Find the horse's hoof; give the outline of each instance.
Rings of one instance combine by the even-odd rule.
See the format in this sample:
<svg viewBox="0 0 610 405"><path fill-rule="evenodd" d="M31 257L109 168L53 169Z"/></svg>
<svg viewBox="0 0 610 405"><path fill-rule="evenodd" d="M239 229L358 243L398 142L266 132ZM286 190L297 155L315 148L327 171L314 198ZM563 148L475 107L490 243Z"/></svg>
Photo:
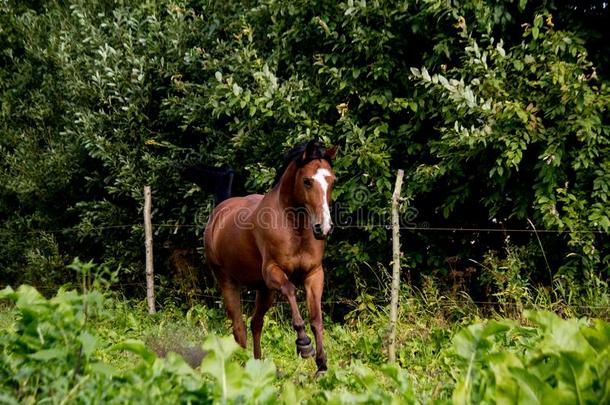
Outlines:
<svg viewBox="0 0 610 405"><path fill-rule="evenodd" d="M310 343L307 345L299 345L297 346L297 350L301 357L303 358L307 358L311 357L315 355L315 350L312 344Z"/></svg>
<svg viewBox="0 0 610 405"><path fill-rule="evenodd" d="M314 378L316 379L320 377L326 373L327 371L326 367L325 369L318 369L316 373L315 374Z"/></svg>
<svg viewBox="0 0 610 405"><path fill-rule="evenodd" d="M307 358L311 357L315 354L315 350L312 343L310 339L306 339L308 340L304 342L299 342L298 338L296 343L297 349L297 353L303 358Z"/></svg>

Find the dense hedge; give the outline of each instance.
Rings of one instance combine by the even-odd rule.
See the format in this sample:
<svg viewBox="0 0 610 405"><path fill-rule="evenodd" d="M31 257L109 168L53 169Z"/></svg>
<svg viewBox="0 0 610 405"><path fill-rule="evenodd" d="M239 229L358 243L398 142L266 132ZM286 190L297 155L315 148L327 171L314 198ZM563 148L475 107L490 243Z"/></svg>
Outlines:
<svg viewBox="0 0 610 405"><path fill-rule="evenodd" d="M335 198L342 215L385 223L395 168L406 169L404 198L405 221L416 226L487 228L561 230L567 233L518 233L403 231L405 264L420 273L461 273L474 266L470 260L500 267L507 256L519 252L519 267L535 280L549 280L549 271L580 278L592 272L607 272L609 261L610 132L607 46L599 40L608 11L603 2L554 2L508 1L314 1L301 3L271 1L86 2L77 0L50 2L0 2L0 224L2 283L60 284L72 280L62 266L74 256L88 257L119 268L122 282L140 281L142 272L141 186L149 183L153 189L155 223L176 225L156 228L157 267L163 278L176 271L175 250L197 248L212 202L204 192L179 178L180 166L197 161L233 167L247 192L268 190L283 151L298 141L314 137L339 146ZM378 284L378 264L389 262L388 232L384 226L338 229L328 244L331 294L352 292L353 281Z"/></svg>

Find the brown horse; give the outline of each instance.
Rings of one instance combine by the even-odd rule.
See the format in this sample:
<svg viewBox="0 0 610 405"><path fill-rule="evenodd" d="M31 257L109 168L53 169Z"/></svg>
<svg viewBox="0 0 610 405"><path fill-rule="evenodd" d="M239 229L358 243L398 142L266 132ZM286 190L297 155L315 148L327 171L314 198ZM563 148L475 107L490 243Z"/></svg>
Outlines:
<svg viewBox="0 0 610 405"><path fill-rule="evenodd" d="M296 344L298 353L304 358L310 357L315 353L319 374L327 369L326 356L323 346L323 329L321 303L324 274L322 263L324 251L324 240L332 228L329 208L332 189L335 177L330 164L336 153L335 147L326 150L322 144L315 140L294 148L286 155L284 169L275 187L265 195L256 194L228 199L219 204L211 215L204 235L206 259L220 286L227 313L231 320L235 339L242 347L246 347L246 327L241 313L240 288L245 286L257 289L255 307L251 323L254 357L261 358L261 335L264 315L273 304L275 291L279 291L287 298L291 311L293 327L297 334ZM311 340L305 332L305 325L297 306L295 283L304 285L312 330L316 343L315 352Z"/></svg>

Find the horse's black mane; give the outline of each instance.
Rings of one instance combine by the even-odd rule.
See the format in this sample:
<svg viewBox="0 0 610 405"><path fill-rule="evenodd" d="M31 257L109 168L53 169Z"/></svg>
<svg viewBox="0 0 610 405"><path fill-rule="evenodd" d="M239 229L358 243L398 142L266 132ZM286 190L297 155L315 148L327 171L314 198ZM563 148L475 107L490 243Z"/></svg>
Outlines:
<svg viewBox="0 0 610 405"><path fill-rule="evenodd" d="M282 168L277 172L274 183L277 184L291 162L296 162L297 166L301 167L313 160L322 159L326 160L332 165L332 161L325 156L326 148L322 142L315 140L305 141L298 144L284 154ZM307 150L305 158L302 157Z"/></svg>

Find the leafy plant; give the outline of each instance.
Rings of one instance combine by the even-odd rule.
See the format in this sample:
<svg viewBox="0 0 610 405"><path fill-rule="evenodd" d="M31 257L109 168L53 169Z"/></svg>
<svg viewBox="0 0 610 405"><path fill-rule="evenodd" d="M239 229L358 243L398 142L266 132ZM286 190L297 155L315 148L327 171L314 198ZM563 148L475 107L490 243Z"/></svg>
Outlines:
<svg viewBox="0 0 610 405"><path fill-rule="evenodd" d="M320 384L332 389L307 393L288 381L278 387L276 366L269 360L250 360L231 336L220 338L210 334L203 343L205 355L199 367L193 369L176 353L170 352L162 359L140 340L123 338L113 344L108 341L110 335L91 328L95 324L104 324L104 320L120 315L109 310L109 302L95 289L81 295L73 291L61 291L50 299L43 298L33 287L23 286L15 291L9 287L0 292L0 298L14 303L15 325L0 337L0 386L2 390L1 400L8 403L34 403L42 399L54 403L79 402L138 403L170 400L179 403L201 402L277 404L301 402L305 403L313 397L329 404L347 400L361 402L414 401L407 374L397 366L385 366L381 372L388 379L379 385L375 374L358 362L350 366L348 374L344 371L330 374L321 380ZM124 357L122 365L108 359ZM388 386L394 387L394 391L387 391Z"/></svg>
<svg viewBox="0 0 610 405"><path fill-rule="evenodd" d="M9 287L0 292L0 299L13 301L19 314L13 332L0 335L0 384L14 394L16 399L26 402L31 402L38 398L54 398L58 402L66 396L74 386L84 378L83 374L90 367L100 367L99 363L93 361L92 356L101 342L85 328L86 319L102 309L103 297L99 292L91 292L84 296L72 291L60 290L56 296L48 300L43 297L32 287L25 285L15 291Z"/></svg>
<svg viewBox="0 0 610 405"><path fill-rule="evenodd" d="M461 372L453 396L454 402L462 404L475 402L546 403L551 400L558 403L606 403L610 397L609 362L610 324L598 320L589 326L585 320L571 319L563 320L553 313L525 311L524 315L531 326L520 326L512 321L493 321L472 325L459 332L453 340L454 349L461 366Z"/></svg>

